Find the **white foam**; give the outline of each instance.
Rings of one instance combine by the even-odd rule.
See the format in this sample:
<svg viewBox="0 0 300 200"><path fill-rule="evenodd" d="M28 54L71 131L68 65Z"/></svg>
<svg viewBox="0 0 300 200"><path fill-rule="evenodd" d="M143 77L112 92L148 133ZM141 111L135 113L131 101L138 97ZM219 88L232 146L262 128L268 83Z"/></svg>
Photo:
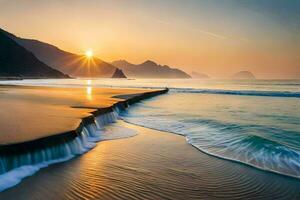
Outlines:
<svg viewBox="0 0 300 200"><path fill-rule="evenodd" d="M27 165L16 168L8 172L1 175L0 176L0 192L1 192L20 183L23 178L27 177L32 175L42 168L49 166L51 164L57 163L59 162L63 162L72 158L74 157L72 156L64 158L41 163L40 164L32 165Z"/></svg>
<svg viewBox="0 0 300 200"><path fill-rule="evenodd" d="M96 142L103 140L109 140L130 137L136 135L135 131L127 127L123 122L115 123L118 118L118 112L112 112L99 116L95 117L95 122L85 126L79 136L72 140L63 144L59 144L56 146L49 147L32 152L14 156L15 157L0 157L0 192L16 185L24 178L32 175L42 168L46 167L52 164L66 161L84 153L96 146Z"/></svg>

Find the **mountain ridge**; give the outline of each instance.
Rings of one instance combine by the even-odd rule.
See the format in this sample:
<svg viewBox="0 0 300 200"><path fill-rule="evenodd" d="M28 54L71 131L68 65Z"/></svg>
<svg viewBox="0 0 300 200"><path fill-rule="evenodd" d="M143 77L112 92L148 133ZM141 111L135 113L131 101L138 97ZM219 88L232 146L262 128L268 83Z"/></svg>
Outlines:
<svg viewBox="0 0 300 200"><path fill-rule="evenodd" d="M237 79L256 79L255 75L250 71L240 71L232 75L232 78Z"/></svg>
<svg viewBox="0 0 300 200"><path fill-rule="evenodd" d="M125 60L117 60L112 62L112 65L116 66L118 68L122 69L128 77L133 78L191 78L191 76L181 70L176 68L172 68L166 65L161 65L151 60L147 60L143 62L140 64L132 64Z"/></svg>
<svg viewBox="0 0 300 200"><path fill-rule="evenodd" d="M0 49L0 76L10 78L10 77L21 78L69 78L69 76L57 70L50 67L41 61L32 53L12 39L8 36L6 31L0 29L0 44L1 42Z"/></svg>
<svg viewBox="0 0 300 200"><path fill-rule="evenodd" d="M108 63L100 59L95 57L88 60L84 55L80 55L68 52L48 43L33 39L27 39L16 36L4 30L8 36L14 40L19 44L29 51L30 51L40 60L53 68L61 71L72 76L79 77L109 77L114 73L115 67Z"/></svg>
<svg viewBox="0 0 300 200"><path fill-rule="evenodd" d="M192 73L191 71L191 74L192 78L197 79L209 79L210 77L206 74L193 71Z"/></svg>
<svg viewBox="0 0 300 200"><path fill-rule="evenodd" d="M34 39L28 39L19 37L13 34L6 31L2 30L8 36L20 45L26 49L31 52L40 60L51 67L64 73L74 77L79 77L106 78L111 77L117 68L122 69L127 76L133 78L191 78L191 76L179 69L170 67L166 65L162 65L158 64L154 61L148 60L140 64L135 65L124 60L120 60L109 63L102 60L96 57L93 57L89 59L85 56L72 53L66 51L59 48L54 45Z"/></svg>

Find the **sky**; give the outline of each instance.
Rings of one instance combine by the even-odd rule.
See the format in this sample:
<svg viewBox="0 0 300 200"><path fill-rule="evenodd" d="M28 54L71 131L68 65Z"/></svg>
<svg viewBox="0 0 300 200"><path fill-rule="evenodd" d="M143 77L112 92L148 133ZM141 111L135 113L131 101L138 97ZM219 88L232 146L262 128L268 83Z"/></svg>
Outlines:
<svg viewBox="0 0 300 200"><path fill-rule="evenodd" d="M147 60L153 60L159 63L182 69L188 72L196 71L207 74L212 77L221 78L227 77L238 71L245 70L251 71L259 78L300 78L300 0L162 0L59 0L0 0L0 27L21 37L35 39L52 44L64 50L84 55L85 50L92 49L96 56L108 62L121 59L137 64Z"/></svg>

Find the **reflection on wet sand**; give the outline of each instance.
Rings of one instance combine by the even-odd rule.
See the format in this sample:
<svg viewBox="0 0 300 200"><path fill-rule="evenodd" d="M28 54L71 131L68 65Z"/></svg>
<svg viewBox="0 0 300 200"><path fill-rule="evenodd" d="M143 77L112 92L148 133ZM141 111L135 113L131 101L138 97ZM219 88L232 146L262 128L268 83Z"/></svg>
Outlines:
<svg viewBox="0 0 300 200"><path fill-rule="evenodd" d="M228 199L299 199L300 184L297 180L261 171L242 165L212 157L202 153L185 142L184 137L168 133L153 130L132 125L128 125L129 128L134 129L140 133L136 136L126 139L100 142L95 148L82 156L68 162L51 166L42 170L35 175L26 179L20 184L15 187L0 194L0 199L42 199L46 197L50 199L105 199L109 200L116 199Z"/></svg>

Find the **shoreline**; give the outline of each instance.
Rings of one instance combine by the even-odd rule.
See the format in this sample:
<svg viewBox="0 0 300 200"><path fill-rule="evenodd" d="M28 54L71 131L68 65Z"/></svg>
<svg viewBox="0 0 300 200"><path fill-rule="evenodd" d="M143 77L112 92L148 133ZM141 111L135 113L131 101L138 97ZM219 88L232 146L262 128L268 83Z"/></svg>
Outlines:
<svg viewBox="0 0 300 200"><path fill-rule="evenodd" d="M134 94L130 97L127 99L119 101L108 107L98 108L91 108L96 110L89 113L92 115L83 118L80 124L75 130L63 133L57 133L57 134L41 138L36 139L31 141L27 141L19 143L13 144L0 144L0 152L3 150L13 150L19 147L21 148L25 147L30 149L34 146L38 145L38 143L48 143L58 142L58 140L62 140L67 141L70 139L73 139L78 136L78 135L82 130L84 125L88 125L95 120L95 118L100 116L104 114L111 113L116 109L124 110L128 108L128 106L143 100L151 98L156 96L159 95L167 93L170 90L166 88L167 89L161 90L157 90L146 92L139 94ZM87 108L85 107L72 107L75 108ZM119 98L118 95L117 96L113 96L113 98ZM122 96L131 96L126 94Z"/></svg>
<svg viewBox="0 0 300 200"><path fill-rule="evenodd" d="M188 144L200 152L209 156L226 161L229 161L238 164L243 165L247 167L250 167L263 172L273 174L287 178L295 179L295 180L299 181L300 179L300 177L298 176L293 176L288 174L284 174L279 172L266 169L258 167L259 166L252 165L248 163L242 162L238 160L231 159L231 158L224 157L218 156L220 155L210 153L203 150L194 145L187 140L186 136L175 132L162 130L154 128L152 128L142 125L129 122L125 121L125 122L133 125L138 126L145 128L150 129L161 132L164 132L176 135L185 138L187 144Z"/></svg>
<svg viewBox="0 0 300 200"><path fill-rule="evenodd" d="M117 106L139 100L138 96L142 96L142 98L146 98L156 93L163 93L168 91L163 90L115 88L94 88L89 85L82 88L65 87L61 88L45 86L4 85L0 85L0 133L0 147L5 146L7 147L11 145L25 143L31 141L48 138L52 136L67 135L71 133L76 133L80 132L83 121L88 122L92 120L96 115L110 111Z"/></svg>
<svg viewBox="0 0 300 200"><path fill-rule="evenodd" d="M59 199L76 199L80 198L91 199L126 199L130 198L143 199L212 199L263 199L267 198L290 199L295 199L300 196L300 182L292 178L257 169L245 164L240 165L228 160L215 157L201 151L187 142L182 136L168 132L146 128L136 125L118 121L111 126L118 126L124 124L139 133L134 137L123 137L108 141L97 138L97 133L89 129L108 125L115 120L118 110L122 110L135 103L144 99L168 92L168 88L164 90L127 94L119 94L111 95L112 98L117 99L115 103L109 102L109 106L100 107L83 105L71 106L77 109L89 109L89 114L81 119L81 123L75 130L61 135L56 135L32 141L22 147L18 151L23 150L44 148L55 145L59 141L68 148L55 149L62 155L68 155L66 149L72 152L71 156L45 164L29 175L19 178L18 182L1 189L1 184L7 182L0 174L0 198L9 199L39 199L43 196ZM78 138L75 145L82 149L78 152L74 151L74 138ZM15 160L23 160L24 156ZM124 129L115 132L122 133ZM85 188L92 188L86 192Z"/></svg>
<svg viewBox="0 0 300 200"><path fill-rule="evenodd" d="M125 124L131 128L138 131L138 136L115 140L104 141L85 154L69 161L52 165L41 170L33 176L28 177L17 186L0 193L0 198L28 199L26 198L37 199L46 196L50 199L162 199L297 199L300 195L299 191L300 187L299 181L254 169L248 166L240 165L204 154L186 142L182 136L166 132L149 129L130 124Z"/></svg>
<svg viewBox="0 0 300 200"><path fill-rule="evenodd" d="M88 115L82 118L79 125L76 129L64 133L51 135L46 137L39 138L32 140L19 143L0 145L0 178L1 176L0 185L0 192L14 186L19 183L22 179L33 174L40 169L59 162L63 162L77 156L85 153L96 146L96 142L101 141L101 129L107 125L116 121L118 112L126 109L128 106L145 99L160 95L168 92L168 88L164 90L155 90L134 94L124 94L125 99L119 100L107 107L92 108ZM116 98L113 95L112 98Z"/></svg>

